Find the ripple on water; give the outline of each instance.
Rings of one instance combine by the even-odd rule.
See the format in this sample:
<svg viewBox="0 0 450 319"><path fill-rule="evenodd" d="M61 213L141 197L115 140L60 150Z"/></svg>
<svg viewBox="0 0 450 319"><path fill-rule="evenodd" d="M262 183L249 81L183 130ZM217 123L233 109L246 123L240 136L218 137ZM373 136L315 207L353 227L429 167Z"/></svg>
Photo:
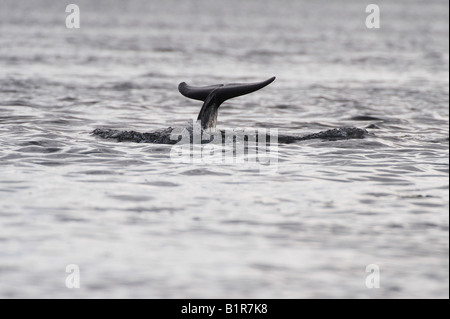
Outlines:
<svg viewBox="0 0 450 319"><path fill-rule="evenodd" d="M159 187L176 187L180 186L180 184L164 181L155 181L151 182L147 182L143 184L145 185L149 185Z"/></svg>
<svg viewBox="0 0 450 319"><path fill-rule="evenodd" d="M123 175L123 172L118 172L114 170L89 170L87 171L83 171L77 172L77 174L90 175Z"/></svg>
<svg viewBox="0 0 450 319"><path fill-rule="evenodd" d="M144 202L153 200L153 197L149 196L130 195L121 195L113 194L108 196L119 201L132 202Z"/></svg>
<svg viewBox="0 0 450 319"><path fill-rule="evenodd" d="M39 147L31 146L29 147L21 148L16 150L17 152L28 153L40 153L44 154L60 152L63 149L59 148L51 148L53 147L48 148L44 147Z"/></svg>
<svg viewBox="0 0 450 319"><path fill-rule="evenodd" d="M206 169L190 169L180 173L181 175L194 176L204 176L208 175L221 176L228 176L232 174L226 173L213 171Z"/></svg>

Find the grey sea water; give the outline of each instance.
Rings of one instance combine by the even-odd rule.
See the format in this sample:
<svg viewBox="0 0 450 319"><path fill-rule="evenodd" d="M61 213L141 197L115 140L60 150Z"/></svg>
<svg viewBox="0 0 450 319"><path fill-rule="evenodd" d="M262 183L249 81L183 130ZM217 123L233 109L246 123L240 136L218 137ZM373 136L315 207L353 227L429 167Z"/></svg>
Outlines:
<svg viewBox="0 0 450 319"><path fill-rule="evenodd" d="M66 29L66 3L60 1L2 0L0 4L0 298L449 298L449 1L377 1L381 11L381 29L366 29L366 3L362 1L218 1L214 0L166 1L74 1L81 9L81 29ZM276 82L256 93L225 102L220 109L218 128L278 128L284 134L308 134L344 126L366 128L370 134L366 138L334 141L314 140L279 146L278 170L268 175L239 165L174 163L170 158L171 145L124 143L100 139L90 134L96 127L146 132L184 123L197 115L202 104L182 97L176 87L182 80L194 85L260 81L276 74ZM380 266L380 289L367 289L365 269L370 263ZM66 265L80 266L80 289L66 289Z"/></svg>

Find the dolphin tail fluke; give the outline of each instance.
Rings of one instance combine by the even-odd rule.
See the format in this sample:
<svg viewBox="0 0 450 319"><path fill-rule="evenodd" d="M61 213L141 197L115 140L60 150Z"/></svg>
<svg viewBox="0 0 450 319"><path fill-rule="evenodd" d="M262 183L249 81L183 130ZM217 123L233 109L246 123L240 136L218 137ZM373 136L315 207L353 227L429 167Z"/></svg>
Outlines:
<svg viewBox="0 0 450 319"><path fill-rule="evenodd" d="M274 81L276 77L273 77L265 81L254 83L245 84L241 83L235 83L226 85L222 84L202 87L196 87L190 86L184 82L180 83L178 87L180 93L186 97L204 102L201 110L198 116L198 120L201 120L203 130L204 129L211 128L215 128L218 114L218 109L223 102L229 99L251 93L260 89L268 85Z"/></svg>
<svg viewBox="0 0 450 319"><path fill-rule="evenodd" d="M215 93L215 97L218 103L222 103L227 100L236 97L248 94L256 91L263 88L273 82L277 77L273 77L265 81L254 83L246 83L221 84L209 86L201 87L194 87L189 85L184 82L180 83L178 87L180 93L186 97L198 100L205 101L208 96L213 92Z"/></svg>

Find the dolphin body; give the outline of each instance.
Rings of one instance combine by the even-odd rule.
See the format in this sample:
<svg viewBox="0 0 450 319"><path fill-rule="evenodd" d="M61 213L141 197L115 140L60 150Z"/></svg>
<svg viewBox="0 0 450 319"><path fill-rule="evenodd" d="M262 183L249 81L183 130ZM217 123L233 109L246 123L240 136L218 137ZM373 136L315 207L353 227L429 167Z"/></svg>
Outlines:
<svg viewBox="0 0 450 319"><path fill-rule="evenodd" d="M216 128L219 107L224 102L229 99L248 94L260 90L274 81L277 77L272 77L264 81L246 84L242 83L222 84L200 87L190 86L184 82L180 83L178 87L179 92L186 97L197 100L204 101L199 114L197 120L201 122L201 129L204 131ZM120 142L131 142L161 144L177 144L181 139L174 138L181 130L170 127L169 128L157 130L149 133L143 133L132 131L122 131L107 129L95 129L92 134L105 139L115 139ZM326 139L331 140L344 139L363 138L368 132L364 129L348 127L329 130L304 136L296 136L278 135L278 142L287 144L299 141L313 139ZM194 129L192 125L184 128L190 135L190 142L193 143L193 133ZM220 131L214 136L220 135L225 142L225 131ZM212 140L202 140L201 143L208 143Z"/></svg>

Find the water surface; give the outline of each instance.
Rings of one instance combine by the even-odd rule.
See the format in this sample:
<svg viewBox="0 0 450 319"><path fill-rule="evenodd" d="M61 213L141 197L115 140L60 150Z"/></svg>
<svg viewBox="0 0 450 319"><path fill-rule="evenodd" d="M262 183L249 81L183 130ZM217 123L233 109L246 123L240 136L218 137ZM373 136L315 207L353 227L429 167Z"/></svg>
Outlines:
<svg viewBox="0 0 450 319"><path fill-rule="evenodd" d="M228 1L225 6L222 1L76 1L81 10L81 29L65 29L65 4L54 1L1 1L0 12L0 298L55 298L319 298L448 298L449 218L449 62L448 1L378 1L381 11L381 30L365 28L365 5L359 1ZM223 103L219 116L219 128L278 128L280 133L305 134L346 126L366 128L371 134L363 139L331 141L314 140L279 146L278 171L268 174L240 165L174 163L170 157L171 145L123 143L96 138L90 134L96 127L144 132L184 123L196 116L202 103L184 98L176 91L179 81L195 85L263 80L276 74L277 80L262 91ZM81 271L81 288L70 290L65 285L67 264L79 264ZM366 289L366 267L370 263L381 267L381 289Z"/></svg>

